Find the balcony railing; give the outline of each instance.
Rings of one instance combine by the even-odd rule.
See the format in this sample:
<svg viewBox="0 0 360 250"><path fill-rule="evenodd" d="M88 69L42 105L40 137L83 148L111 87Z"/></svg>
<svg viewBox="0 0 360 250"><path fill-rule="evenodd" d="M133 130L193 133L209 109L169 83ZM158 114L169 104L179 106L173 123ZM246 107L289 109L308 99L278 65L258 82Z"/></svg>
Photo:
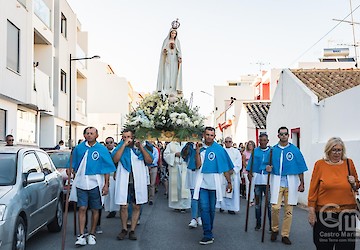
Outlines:
<svg viewBox="0 0 360 250"><path fill-rule="evenodd" d="M51 29L51 10L47 6L43 0L34 0L33 2L34 12L39 19L50 29Z"/></svg>

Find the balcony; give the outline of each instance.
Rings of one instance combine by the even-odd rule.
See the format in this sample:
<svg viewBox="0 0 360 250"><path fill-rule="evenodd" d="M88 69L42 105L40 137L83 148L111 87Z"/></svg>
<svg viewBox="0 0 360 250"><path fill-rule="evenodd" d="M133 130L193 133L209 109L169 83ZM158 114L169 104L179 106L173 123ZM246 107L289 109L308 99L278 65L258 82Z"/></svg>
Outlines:
<svg viewBox="0 0 360 250"><path fill-rule="evenodd" d="M43 0L34 0L33 2L34 12L37 17L50 29L51 29L51 11Z"/></svg>
<svg viewBox="0 0 360 250"><path fill-rule="evenodd" d="M86 105L86 101L80 97L78 95L76 98L76 110L74 122L79 125L85 126L87 123Z"/></svg>
<svg viewBox="0 0 360 250"><path fill-rule="evenodd" d="M37 68L35 66L34 71L34 79L33 88L34 90L32 96L32 103L36 105L38 109L38 110L42 110L48 112L54 112L54 109L52 97L52 84L50 76L47 75L43 72Z"/></svg>

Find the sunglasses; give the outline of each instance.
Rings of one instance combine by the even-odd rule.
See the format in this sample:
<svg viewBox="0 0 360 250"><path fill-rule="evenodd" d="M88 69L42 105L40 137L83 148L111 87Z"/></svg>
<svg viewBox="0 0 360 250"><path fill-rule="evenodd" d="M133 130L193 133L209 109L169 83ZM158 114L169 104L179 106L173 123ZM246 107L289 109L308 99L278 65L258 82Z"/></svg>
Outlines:
<svg viewBox="0 0 360 250"><path fill-rule="evenodd" d="M6 141L14 141L14 139L9 139Z"/></svg>
<svg viewBox="0 0 360 250"><path fill-rule="evenodd" d="M113 142L105 142L105 144L111 144L115 142Z"/></svg>
<svg viewBox="0 0 360 250"><path fill-rule="evenodd" d="M233 141L225 141L225 143L231 143Z"/></svg>
<svg viewBox="0 0 360 250"><path fill-rule="evenodd" d="M289 134L287 133L279 133L280 136L287 136Z"/></svg>

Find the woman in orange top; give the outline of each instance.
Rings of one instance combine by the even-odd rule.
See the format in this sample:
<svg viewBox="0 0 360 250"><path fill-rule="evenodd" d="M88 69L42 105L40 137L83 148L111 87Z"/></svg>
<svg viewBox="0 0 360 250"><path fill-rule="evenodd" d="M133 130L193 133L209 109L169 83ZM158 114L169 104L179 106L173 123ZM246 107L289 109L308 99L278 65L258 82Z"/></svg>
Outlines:
<svg viewBox="0 0 360 250"><path fill-rule="evenodd" d="M346 157L346 152L344 143L338 136L330 138L325 147L325 158L317 161L314 167L311 180L308 198L309 213L308 218L310 224L313 228L313 240L318 250L323 249L332 249L335 245L335 249L346 249L348 250L355 249L356 221L356 204L354 194L359 187L359 182L357 173L353 161Z"/></svg>

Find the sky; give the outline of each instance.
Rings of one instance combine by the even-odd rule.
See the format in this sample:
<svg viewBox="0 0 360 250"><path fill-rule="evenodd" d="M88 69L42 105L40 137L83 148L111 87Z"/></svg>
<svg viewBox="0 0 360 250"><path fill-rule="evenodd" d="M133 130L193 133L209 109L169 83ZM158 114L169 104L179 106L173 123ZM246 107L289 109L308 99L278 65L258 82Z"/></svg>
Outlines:
<svg viewBox="0 0 360 250"><path fill-rule="evenodd" d="M100 60L109 64L118 76L124 77L131 83L135 90L149 92L155 91L159 64L161 46L171 26L172 21L179 17L178 38L181 44L183 60L183 85L185 98L189 100L193 92L193 104L200 106L200 113L211 113L214 85L227 85L228 80L239 80L241 75L256 74L263 70L274 68L296 68L298 62L318 61L318 58L322 57L324 48L345 47L354 44L353 30L349 23L336 21L332 19L342 19L351 13L350 2L352 6L354 22L360 22L360 0L220 0L90 0L67 0L82 25L82 31L88 31L89 55L101 55ZM355 38L360 38L360 25L355 24ZM350 53L354 55L354 48L350 46ZM351 15L346 20L351 21Z"/></svg>

